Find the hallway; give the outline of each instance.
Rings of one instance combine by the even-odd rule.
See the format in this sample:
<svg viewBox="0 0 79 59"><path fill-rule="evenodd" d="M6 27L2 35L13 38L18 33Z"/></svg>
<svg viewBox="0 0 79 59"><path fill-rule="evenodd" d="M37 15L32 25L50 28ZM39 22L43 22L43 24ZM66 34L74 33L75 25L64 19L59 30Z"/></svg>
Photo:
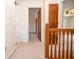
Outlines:
<svg viewBox="0 0 79 59"><path fill-rule="evenodd" d="M28 43L24 42L23 41L18 49L17 47L17 49L13 54L10 59L44 59L44 53L43 49L44 51L43 46L41 43L37 38L37 35L35 34L30 34L30 38L29 36L30 41Z"/></svg>

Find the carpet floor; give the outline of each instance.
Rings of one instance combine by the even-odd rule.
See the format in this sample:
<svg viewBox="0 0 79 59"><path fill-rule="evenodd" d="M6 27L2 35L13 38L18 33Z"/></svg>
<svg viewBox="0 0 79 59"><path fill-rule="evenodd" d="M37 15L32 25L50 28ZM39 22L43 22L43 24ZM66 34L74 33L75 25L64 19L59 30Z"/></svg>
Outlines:
<svg viewBox="0 0 79 59"><path fill-rule="evenodd" d="M44 59L44 49L42 43L37 39L37 35L35 34L30 34L29 37L29 42L25 43L27 42L22 42L20 45L10 58L11 59Z"/></svg>

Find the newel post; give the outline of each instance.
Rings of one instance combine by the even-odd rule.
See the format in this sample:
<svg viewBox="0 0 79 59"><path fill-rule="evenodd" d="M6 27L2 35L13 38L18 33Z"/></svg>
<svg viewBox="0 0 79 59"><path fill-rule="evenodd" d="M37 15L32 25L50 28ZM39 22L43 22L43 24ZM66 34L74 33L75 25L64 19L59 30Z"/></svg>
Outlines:
<svg viewBox="0 0 79 59"><path fill-rule="evenodd" d="M50 25L46 24L45 31L45 58L48 58L49 56L49 26Z"/></svg>

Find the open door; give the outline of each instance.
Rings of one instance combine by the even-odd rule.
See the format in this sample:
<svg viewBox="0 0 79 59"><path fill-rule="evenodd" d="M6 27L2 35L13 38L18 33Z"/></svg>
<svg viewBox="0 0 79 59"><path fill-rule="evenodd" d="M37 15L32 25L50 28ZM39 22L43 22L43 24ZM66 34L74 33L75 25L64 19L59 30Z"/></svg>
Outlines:
<svg viewBox="0 0 79 59"><path fill-rule="evenodd" d="M37 23L38 21L38 27L37 25L38 31L38 40L42 41L41 40L41 8L38 12L38 19Z"/></svg>

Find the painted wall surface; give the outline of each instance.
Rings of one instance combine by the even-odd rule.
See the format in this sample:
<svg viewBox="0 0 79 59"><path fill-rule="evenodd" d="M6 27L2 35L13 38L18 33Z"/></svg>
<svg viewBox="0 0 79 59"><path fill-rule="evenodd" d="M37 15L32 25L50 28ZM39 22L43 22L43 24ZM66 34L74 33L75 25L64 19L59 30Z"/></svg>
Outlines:
<svg viewBox="0 0 79 59"><path fill-rule="evenodd" d="M74 8L74 0L67 0L63 2L64 9L65 9L69 10Z"/></svg>
<svg viewBox="0 0 79 59"><path fill-rule="evenodd" d="M63 27L66 28L74 28L74 15L66 17L64 15L63 22ZM63 3L64 10L69 10L74 9L74 0L68 0Z"/></svg>
<svg viewBox="0 0 79 59"><path fill-rule="evenodd" d="M6 6L5 4L6 8L6 9L5 13L6 11L5 18L5 43L6 51L5 55L6 53L6 59L14 48L15 46L15 44L18 40L16 38L16 27L15 23L16 25L15 20L15 6L14 2L16 1L12 0L6 0Z"/></svg>
<svg viewBox="0 0 79 59"><path fill-rule="evenodd" d="M27 28L29 27L27 25L28 24L28 20L26 19L28 17L26 12L28 12L28 10L27 9L25 9L25 7L18 6L16 5L16 32L17 32L17 37L20 41L25 41L26 42L28 41L28 34L27 33L28 33L28 29ZM25 12L25 11L27 11ZM24 9L23 8L24 8Z"/></svg>
<svg viewBox="0 0 79 59"><path fill-rule="evenodd" d="M63 26L65 28L74 28L74 16L69 16L71 17L64 17Z"/></svg>
<svg viewBox="0 0 79 59"><path fill-rule="evenodd" d="M43 0L27 0L22 2L18 5L16 5L16 10L17 8L16 13L16 17L17 31L18 37L20 40L21 41L28 42L29 40L29 8L42 8L42 10L43 13L43 9L42 6L43 8ZM42 14L42 15L43 15L44 14ZM43 17L42 18L43 20Z"/></svg>

